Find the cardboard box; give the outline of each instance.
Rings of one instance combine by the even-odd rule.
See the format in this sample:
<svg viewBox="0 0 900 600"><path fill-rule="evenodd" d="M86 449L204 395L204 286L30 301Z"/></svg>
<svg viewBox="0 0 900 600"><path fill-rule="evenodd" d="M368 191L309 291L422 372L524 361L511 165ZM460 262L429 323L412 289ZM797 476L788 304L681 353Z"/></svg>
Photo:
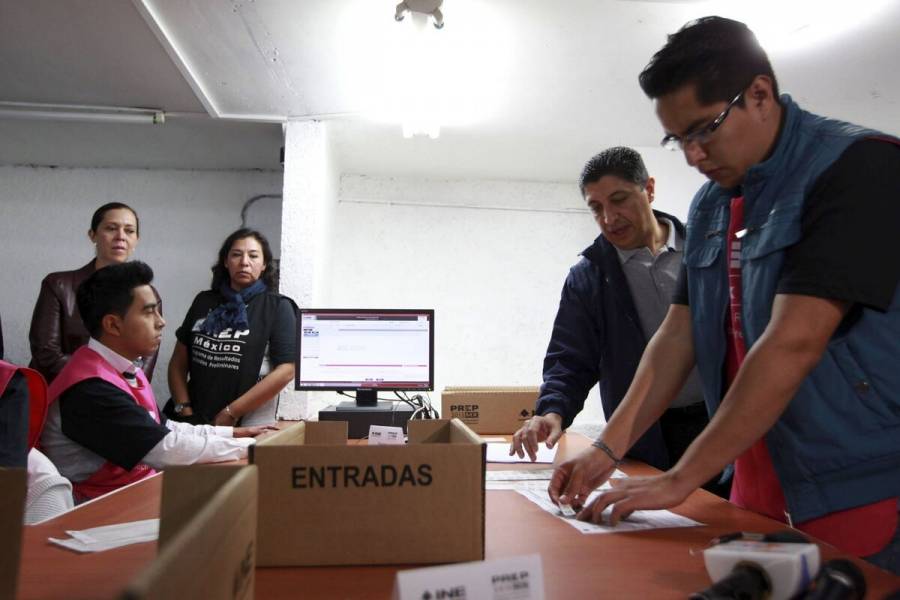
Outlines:
<svg viewBox="0 0 900 600"><path fill-rule="evenodd" d="M300 422L252 446L249 460L258 467L260 477L258 566L277 566L438 563L482 560L484 556L484 490L485 446L479 437L458 420L410 421L408 444L400 446L347 445L346 422Z"/></svg>
<svg viewBox="0 0 900 600"><path fill-rule="evenodd" d="M254 466L222 465L200 465L184 467L170 467L165 470L160 515L159 551L156 560L128 586L120 597L127 600L185 598L232 598L236 600L253 600L254 594L257 516L258 469Z"/></svg>
<svg viewBox="0 0 900 600"><path fill-rule="evenodd" d="M540 387L446 387L441 394L442 408L441 415L446 418L458 418L478 434L498 434L509 435L515 433L527 419L533 417Z"/></svg>
<svg viewBox="0 0 900 600"><path fill-rule="evenodd" d="M17 586L21 551L21 543L23 528L25 499L26 495L27 477L25 469L0 468L0 534L0 598L15 598Z"/></svg>

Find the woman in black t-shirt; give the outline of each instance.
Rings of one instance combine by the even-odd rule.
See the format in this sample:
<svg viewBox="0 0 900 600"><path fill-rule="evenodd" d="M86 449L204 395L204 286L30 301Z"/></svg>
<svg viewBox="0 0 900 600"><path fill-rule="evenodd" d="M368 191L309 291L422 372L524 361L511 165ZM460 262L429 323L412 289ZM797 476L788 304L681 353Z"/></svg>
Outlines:
<svg viewBox="0 0 900 600"><path fill-rule="evenodd" d="M274 423L276 419L277 395L294 378L295 318L296 304L275 291L275 268L269 243L261 233L245 228L233 232L223 243L214 266L211 289L197 294L176 336L178 341L169 364L168 380L172 398L173 418L217 425L257 425Z"/></svg>

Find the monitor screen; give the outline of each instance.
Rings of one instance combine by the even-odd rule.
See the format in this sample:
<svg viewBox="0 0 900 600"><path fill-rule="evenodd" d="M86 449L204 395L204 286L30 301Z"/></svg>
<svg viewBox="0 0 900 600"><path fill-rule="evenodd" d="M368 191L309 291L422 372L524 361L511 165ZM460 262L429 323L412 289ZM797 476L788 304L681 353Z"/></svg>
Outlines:
<svg viewBox="0 0 900 600"><path fill-rule="evenodd" d="M434 310L428 309L301 309L299 316L295 388L299 390L316 390L429 391L433 389L434 323Z"/></svg>

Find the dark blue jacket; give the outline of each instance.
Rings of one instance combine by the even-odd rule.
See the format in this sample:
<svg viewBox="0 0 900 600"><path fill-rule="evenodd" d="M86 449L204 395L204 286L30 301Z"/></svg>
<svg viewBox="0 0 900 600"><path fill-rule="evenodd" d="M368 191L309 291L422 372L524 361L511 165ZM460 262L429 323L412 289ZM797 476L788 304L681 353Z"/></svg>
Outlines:
<svg viewBox="0 0 900 600"><path fill-rule="evenodd" d="M561 298L543 368L543 382L536 409L536 414L559 413L563 418L563 428L568 427L583 407L588 392L599 381L601 398L604 414L609 419L629 388L647 342L615 247L601 235L582 254L582 259L571 268L563 287ZM671 466L659 425L655 423L634 445L628 455L662 470ZM654 210L656 217L670 219L681 236L685 235L685 228L677 218Z"/></svg>
<svg viewBox="0 0 900 600"><path fill-rule="evenodd" d="M835 332L817 366L804 380L787 408L765 437L793 522L801 522L834 512L900 495L900 373L897 358L900 347L900 288L886 312L858 306ZM746 232L741 249L742 289L741 323L748 350L760 337L768 325L786 250L802 237L802 217L807 197L822 173L837 160L849 145L862 137L879 136L876 132L804 112L786 94L781 100L786 112L782 132L770 158L748 170L743 187ZM726 349L724 320L729 301L725 234L729 221L731 191L709 182L697 193L691 208L684 256L687 269L695 354L708 408L714 413L724 393L722 365Z"/></svg>

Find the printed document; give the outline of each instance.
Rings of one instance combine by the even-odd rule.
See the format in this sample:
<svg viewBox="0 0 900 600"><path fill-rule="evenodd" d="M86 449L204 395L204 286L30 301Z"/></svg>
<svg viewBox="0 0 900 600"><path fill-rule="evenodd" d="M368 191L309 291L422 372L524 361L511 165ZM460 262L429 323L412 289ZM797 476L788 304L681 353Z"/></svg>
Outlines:
<svg viewBox="0 0 900 600"><path fill-rule="evenodd" d="M560 509L550 499L544 486L544 490L530 489L517 489L516 491L549 513L561 519L579 531L584 534L594 534L615 533L666 528L699 526L703 524L679 515L666 510L641 510L635 511L626 519L622 520L615 526L604 524L599 525L578 520L574 516L565 516ZM603 514L605 524L612 511L612 507L607 507ZM600 491L594 491L588 498L587 505L597 497ZM599 490L612 489L608 481Z"/></svg>

